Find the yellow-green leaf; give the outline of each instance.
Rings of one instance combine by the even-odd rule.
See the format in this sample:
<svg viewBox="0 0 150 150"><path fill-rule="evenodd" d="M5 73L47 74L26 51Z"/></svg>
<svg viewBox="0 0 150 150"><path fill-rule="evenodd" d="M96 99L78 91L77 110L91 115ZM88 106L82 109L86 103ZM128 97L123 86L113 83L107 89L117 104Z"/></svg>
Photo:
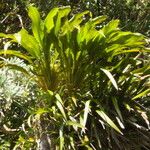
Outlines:
<svg viewBox="0 0 150 150"><path fill-rule="evenodd" d="M84 129L86 128L81 124L77 122L73 121L66 121L66 124L70 126L78 127Z"/></svg>
<svg viewBox="0 0 150 150"><path fill-rule="evenodd" d="M14 35L18 43L22 46L29 52L32 57L39 58L41 56L39 44L33 36L29 34L28 33L25 29L22 29L21 31L15 34Z"/></svg>
<svg viewBox="0 0 150 150"><path fill-rule="evenodd" d="M57 8L53 8L49 13L46 18L44 22L46 28L48 33L51 31L54 26L54 18L57 14L59 9Z"/></svg>
<svg viewBox="0 0 150 150"><path fill-rule="evenodd" d="M12 50L0 50L0 55L12 55L23 59L28 61L28 62L32 64L33 63L30 57L18 51Z"/></svg>
<svg viewBox="0 0 150 150"><path fill-rule="evenodd" d="M148 94L150 94L150 89L148 89L144 91L133 97L132 100L134 100L138 98L142 97Z"/></svg>
<svg viewBox="0 0 150 150"><path fill-rule="evenodd" d="M43 35L41 25L42 25L39 12L38 11L36 7L30 6L29 9L28 14L32 21L32 31L35 38L39 43L41 46L42 44L42 39Z"/></svg>

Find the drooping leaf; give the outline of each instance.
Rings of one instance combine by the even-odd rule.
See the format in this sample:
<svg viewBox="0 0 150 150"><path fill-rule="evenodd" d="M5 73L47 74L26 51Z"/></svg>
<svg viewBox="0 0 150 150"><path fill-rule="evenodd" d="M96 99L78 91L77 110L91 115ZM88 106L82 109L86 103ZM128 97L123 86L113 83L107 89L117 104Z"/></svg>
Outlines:
<svg viewBox="0 0 150 150"><path fill-rule="evenodd" d="M65 23L68 18L67 17L71 10L72 9L68 6L64 7L61 7L58 12L58 14L55 25L55 31L56 37L58 33L59 33L60 29Z"/></svg>
<svg viewBox="0 0 150 150"><path fill-rule="evenodd" d="M25 74L25 75L29 75L29 72L24 68L18 65L14 64L8 64L10 63L4 65L7 66L11 69L13 69L21 72Z"/></svg>
<svg viewBox="0 0 150 150"><path fill-rule="evenodd" d="M0 33L0 37L3 38L7 38L14 39L14 35L12 34L8 34Z"/></svg>
<svg viewBox="0 0 150 150"><path fill-rule="evenodd" d="M127 53L136 53L141 51L141 50L137 48L137 49L124 50L120 49L118 49L120 50L115 52L114 51L113 56Z"/></svg>
<svg viewBox="0 0 150 150"><path fill-rule="evenodd" d="M100 16L96 17L92 19L89 21L92 27L95 27L95 25L98 25L107 19L107 16Z"/></svg>
<svg viewBox="0 0 150 150"><path fill-rule="evenodd" d="M39 58L41 55L40 49L39 45L34 36L28 34L28 32L24 29L21 30L21 31L15 34L14 35L18 43L26 49L32 57Z"/></svg>
<svg viewBox="0 0 150 150"><path fill-rule="evenodd" d="M125 46L129 48L129 47L133 48L140 47L144 47L145 39L144 41L144 36L140 34L130 32L126 32L118 31L119 32L115 32L112 34L113 35L109 37L111 38L106 41L110 44L119 44L121 46Z"/></svg>
<svg viewBox="0 0 150 150"><path fill-rule="evenodd" d="M110 21L103 29L102 28L104 35L108 35L113 31L117 31L118 30L119 20L114 20Z"/></svg>
<svg viewBox="0 0 150 150"><path fill-rule="evenodd" d="M109 127L111 127L121 134L123 134L120 130L111 119L107 116L105 112L101 110L97 110L95 111L99 114L97 115L100 115L103 120L109 125L111 126Z"/></svg>
<svg viewBox="0 0 150 150"><path fill-rule="evenodd" d="M33 63L30 57L18 51L12 50L5 50L7 51L3 50L0 50L0 55L9 55L16 56L25 60L32 64Z"/></svg>
<svg viewBox="0 0 150 150"><path fill-rule="evenodd" d="M66 24L63 28L63 30L66 34L67 30L73 31L75 28L79 29L80 27L81 22L83 22L85 14L86 15L91 13L89 11L85 11L83 12L75 15L69 20L68 24Z"/></svg>
<svg viewBox="0 0 150 150"><path fill-rule="evenodd" d="M53 8L49 13L45 19L44 23L48 33L50 32L55 25L54 24L54 18L57 14L59 10L59 8Z"/></svg>
<svg viewBox="0 0 150 150"><path fill-rule="evenodd" d="M113 76L108 70L104 69L101 68L101 69L107 76L110 80L113 85L116 89L117 90L118 90L118 86Z"/></svg>

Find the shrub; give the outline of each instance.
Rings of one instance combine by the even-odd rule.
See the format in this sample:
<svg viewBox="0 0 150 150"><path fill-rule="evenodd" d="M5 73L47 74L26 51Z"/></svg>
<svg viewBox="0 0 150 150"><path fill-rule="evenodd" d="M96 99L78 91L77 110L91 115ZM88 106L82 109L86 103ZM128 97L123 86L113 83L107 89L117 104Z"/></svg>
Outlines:
<svg viewBox="0 0 150 150"><path fill-rule="evenodd" d="M36 101L37 93L36 95L37 87L35 83L32 79L32 78L26 75L19 71L12 69L11 65L12 66L18 65L28 70L31 68L23 62L24 61L16 57L11 57L13 58L4 59L6 58L1 58L3 61L3 66L1 63L0 76L0 119L1 117L0 126L2 127L0 130L0 148L3 149L7 149L10 148L11 150L16 143L14 142L18 139L18 135L17 132L21 129L25 119L27 119L29 115L29 106L32 105L33 107Z"/></svg>
<svg viewBox="0 0 150 150"><path fill-rule="evenodd" d="M16 147L31 147L30 143L37 143L37 147L50 147L56 149L78 149L82 148L95 149L104 149L108 146L108 149L130 149L133 147L136 149L145 148L149 148L148 139L149 141L149 124L146 105L144 99L147 99L149 95L149 61L142 59L145 54L149 53L149 49L145 47L146 41L144 36L138 33L126 32L119 30L119 20L112 20L102 28L101 23L106 19L106 15L93 18L91 13L87 11L77 14L70 18L69 14L71 10L70 7L65 7L55 8L51 10L44 20L41 19L37 8L30 6L28 12L29 16L32 21L32 34L29 34L24 28L16 34L7 34L1 33L0 37L11 39L10 42L15 42L21 45L26 51L25 53L15 50L8 49L9 41L4 46L5 50L1 50L0 54L8 56L14 55L23 59L31 66L31 71L34 75L34 79L42 90L42 95L31 114L24 124L29 127L20 135ZM26 73L30 74L30 69L29 71L19 66L14 69L20 70ZM140 142L134 138L138 135Z"/></svg>

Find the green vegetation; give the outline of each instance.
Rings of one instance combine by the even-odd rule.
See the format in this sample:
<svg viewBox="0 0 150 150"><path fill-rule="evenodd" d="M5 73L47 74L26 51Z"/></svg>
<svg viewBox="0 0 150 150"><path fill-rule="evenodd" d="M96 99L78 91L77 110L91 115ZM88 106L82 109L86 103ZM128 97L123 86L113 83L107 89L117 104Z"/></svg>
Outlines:
<svg viewBox="0 0 150 150"><path fill-rule="evenodd" d="M129 31L124 31L119 28L120 21L117 19L110 20L111 16L107 19L106 15L96 16L105 13L104 9L101 13L91 13L92 8L100 9L98 1L88 2L90 1L81 1L76 4L72 2L61 3L55 0L52 6L72 4L71 6L57 7L53 8L46 16L47 8L43 11L45 5L44 1L39 1L36 5L42 11L41 16L37 8L30 5L27 12L30 19L26 27L22 25L19 32L8 32L4 29L0 36L4 46L0 50L0 93L2 96L0 98L0 128L0 149L39 149L46 150L53 149L68 150L87 149L91 150L106 149L113 149L128 150L132 149L139 150L143 149L146 150L150 149L149 138L150 140L150 126L149 122L150 114L150 67L148 42L148 38L142 34ZM77 7L83 4L91 10L91 12L80 7L81 10L77 11ZM147 28L143 26L145 35L149 34ZM21 1L22 4L27 5L27 1ZM133 27L129 24L128 30ZM149 3L145 3L146 8ZM24 20L20 18L20 23ZM14 28L10 26L10 31ZM124 22L120 25L123 27ZM134 21L133 25L137 25ZM142 26L138 23L139 27ZM110 7L104 3L108 7Z"/></svg>
<svg viewBox="0 0 150 150"><path fill-rule="evenodd" d="M149 0L63 0L65 1L59 0L6 0L1 0L0 9L0 21L1 19L0 28L0 32L11 33L18 32L20 29L22 25L19 20L22 18L22 22L24 26L24 27L29 29L30 25L29 26L30 22L27 16L26 9L31 3L35 5L35 6L39 8L42 17L45 17L52 8L60 6L65 6L70 5L72 9L72 14L76 14L76 13L85 11L86 10L90 10L93 14L94 17L102 15L106 15L110 18L107 20L117 19L121 20L120 25L120 26L124 31L126 30L134 32L139 32L147 36L150 36L149 30L150 18L149 11L150 7L150 3Z"/></svg>

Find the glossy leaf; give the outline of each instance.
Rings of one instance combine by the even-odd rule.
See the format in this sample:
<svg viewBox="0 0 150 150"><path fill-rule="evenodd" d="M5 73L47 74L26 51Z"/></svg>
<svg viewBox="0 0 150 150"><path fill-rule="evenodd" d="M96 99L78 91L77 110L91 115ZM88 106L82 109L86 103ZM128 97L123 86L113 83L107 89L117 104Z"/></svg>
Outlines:
<svg viewBox="0 0 150 150"><path fill-rule="evenodd" d="M14 35L18 43L22 45L20 46L23 46L30 54L32 56L36 58L38 58L42 55L39 54L41 54L39 45L34 36L28 34L28 32L24 29L21 30L21 31L15 34Z"/></svg>
<svg viewBox="0 0 150 150"><path fill-rule="evenodd" d="M32 31L35 38L37 40L42 47L42 41L43 35L42 31L43 33L42 29L41 24L42 26L41 18L40 20L40 15L36 7L30 6L28 12L28 14L32 22Z"/></svg>
<svg viewBox="0 0 150 150"><path fill-rule="evenodd" d="M113 85L116 89L117 90L118 90L118 86L114 78L110 72L108 70L104 69L101 68L101 69L107 76L110 80Z"/></svg>
<svg viewBox="0 0 150 150"><path fill-rule="evenodd" d="M106 114L104 111L100 110L96 110L96 112L97 112L99 116L101 116L102 119L109 125L114 129L121 134L123 134L120 130L114 123Z"/></svg>
<svg viewBox="0 0 150 150"><path fill-rule="evenodd" d="M81 123L83 126L85 128L87 120L88 120L88 116L90 109L89 111L90 107L90 100L88 100L85 104L84 112L83 119ZM82 131L86 132L83 130L82 130Z"/></svg>
<svg viewBox="0 0 150 150"><path fill-rule="evenodd" d="M59 10L59 8L53 8L49 13L45 19L44 23L48 33L51 31L54 26L54 18L57 14Z"/></svg>
<svg viewBox="0 0 150 150"><path fill-rule="evenodd" d="M57 100L56 103L56 104L63 116L66 121L67 119L63 106L63 104L61 98L57 93L55 96Z"/></svg>
<svg viewBox="0 0 150 150"><path fill-rule="evenodd" d="M58 14L55 25L55 34L57 35L61 29L61 28L65 23L67 19L67 17L71 10L69 6L65 6L67 7L63 7L59 9Z"/></svg>

